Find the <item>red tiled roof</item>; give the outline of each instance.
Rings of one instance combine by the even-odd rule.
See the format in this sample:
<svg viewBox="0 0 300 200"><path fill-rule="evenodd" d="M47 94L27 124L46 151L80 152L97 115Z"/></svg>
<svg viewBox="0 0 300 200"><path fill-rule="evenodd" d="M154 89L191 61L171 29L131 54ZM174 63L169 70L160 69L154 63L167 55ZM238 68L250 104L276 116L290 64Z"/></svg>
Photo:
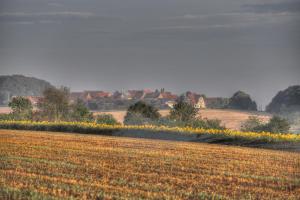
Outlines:
<svg viewBox="0 0 300 200"><path fill-rule="evenodd" d="M174 94L173 94L170 92L162 92L161 94L160 92L160 97L164 99L175 100L179 97L178 96Z"/></svg>
<svg viewBox="0 0 300 200"><path fill-rule="evenodd" d="M25 96L23 97L27 99L34 105L38 104L38 102L44 97L36 96Z"/></svg>
<svg viewBox="0 0 300 200"><path fill-rule="evenodd" d="M84 98L88 100L92 99L103 98L112 96L113 95L109 92L101 91L85 91L84 94Z"/></svg>

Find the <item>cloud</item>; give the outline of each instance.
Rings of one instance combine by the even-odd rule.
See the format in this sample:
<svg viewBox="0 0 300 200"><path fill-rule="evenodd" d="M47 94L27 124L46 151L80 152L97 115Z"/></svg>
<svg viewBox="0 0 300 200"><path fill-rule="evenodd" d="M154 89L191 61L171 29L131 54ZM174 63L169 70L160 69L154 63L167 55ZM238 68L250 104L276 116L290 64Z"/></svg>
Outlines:
<svg viewBox="0 0 300 200"><path fill-rule="evenodd" d="M47 4L48 6L57 7L63 7L63 4L52 2Z"/></svg>
<svg viewBox="0 0 300 200"><path fill-rule="evenodd" d="M95 16L93 13L87 12L78 12L68 11L64 11L62 12L37 12L33 13L17 12L8 12L0 13L0 17L75 17L86 18L90 17Z"/></svg>
<svg viewBox="0 0 300 200"><path fill-rule="evenodd" d="M273 3L255 4L246 4L242 6L242 8L244 11L260 13L264 13L271 12L275 13L277 12L281 13L283 12L287 12L291 13L300 12L300 2L299 0L295 0L291 1L286 0L285 2Z"/></svg>
<svg viewBox="0 0 300 200"><path fill-rule="evenodd" d="M19 12L6 12L0 13L0 21L11 22L15 23L16 22L27 22L38 23L36 22L42 23L46 22L47 23L51 22L52 23L56 21L71 20L88 19L96 17L96 15L90 12L80 12L68 11L65 11L61 12L35 12L31 13Z"/></svg>
<svg viewBox="0 0 300 200"><path fill-rule="evenodd" d="M296 19L300 19L300 15L298 13L284 12L279 12L275 13L271 12L264 13L246 12L230 12L226 13L221 13L201 15L188 14L167 19L172 21L177 25L169 26L162 27L156 28L161 30L172 29L184 30L184 29L188 30L195 29L193 30L200 29L220 29L237 28L248 27L263 24L275 24L282 23L295 20Z"/></svg>

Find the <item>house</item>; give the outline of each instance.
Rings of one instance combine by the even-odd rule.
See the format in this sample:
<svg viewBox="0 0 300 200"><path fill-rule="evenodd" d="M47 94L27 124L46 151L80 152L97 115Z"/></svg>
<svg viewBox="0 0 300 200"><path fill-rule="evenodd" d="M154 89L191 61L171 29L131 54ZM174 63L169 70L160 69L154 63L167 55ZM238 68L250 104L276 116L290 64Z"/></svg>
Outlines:
<svg viewBox="0 0 300 200"><path fill-rule="evenodd" d="M206 108L206 104L204 95L199 94L192 92L188 91L187 93L186 91L185 98L190 104L194 105L194 107L200 109L204 109Z"/></svg>
<svg viewBox="0 0 300 200"><path fill-rule="evenodd" d="M176 101L167 101L165 104L170 108L174 108L174 106L176 103Z"/></svg>
<svg viewBox="0 0 300 200"><path fill-rule="evenodd" d="M145 90L129 90L127 91L128 97L128 99L140 100L144 98L146 94L144 91Z"/></svg>
<svg viewBox="0 0 300 200"><path fill-rule="evenodd" d="M158 90L154 90L156 91L145 94L144 99L148 100L147 99L149 100L152 99L158 99L159 95L160 97L160 92Z"/></svg>
<svg viewBox="0 0 300 200"><path fill-rule="evenodd" d="M101 91L84 91L84 100L88 101L97 99L102 98L107 98L112 96L113 95L109 92Z"/></svg>
<svg viewBox="0 0 300 200"><path fill-rule="evenodd" d="M157 98L160 99L172 100L174 101L179 97L177 95L173 94L170 92L161 92Z"/></svg>
<svg viewBox="0 0 300 200"><path fill-rule="evenodd" d="M202 95L189 91L187 93L186 91L185 98L189 103L193 105L197 104L198 100L201 96Z"/></svg>
<svg viewBox="0 0 300 200"><path fill-rule="evenodd" d="M196 104L194 104L194 107L200 109L205 109L206 108L206 104L204 99L203 96L200 96L198 99Z"/></svg>
<svg viewBox="0 0 300 200"><path fill-rule="evenodd" d="M29 100L33 106L37 106L39 102L43 97L37 96L22 96L25 98ZM12 98L14 98L13 96Z"/></svg>

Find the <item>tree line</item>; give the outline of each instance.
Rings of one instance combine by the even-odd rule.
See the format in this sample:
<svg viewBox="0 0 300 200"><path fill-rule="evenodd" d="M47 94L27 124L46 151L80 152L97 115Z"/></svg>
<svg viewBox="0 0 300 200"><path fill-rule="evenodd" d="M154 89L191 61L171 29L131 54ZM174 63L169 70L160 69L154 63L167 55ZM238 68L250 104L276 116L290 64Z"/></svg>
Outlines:
<svg viewBox="0 0 300 200"><path fill-rule="evenodd" d="M40 99L37 104L37 109L34 109L30 100L23 97L17 97L13 98L9 105L12 110L11 114L3 114L0 116L0 120L18 120L41 121L65 121L88 122L93 122L112 125L119 124L115 118L111 115L105 114L94 116L80 99L72 103L70 101L70 90L65 87L58 88L52 87L46 89L43 93L43 98ZM157 108L142 101L139 101L129 107L124 120L124 125L150 125L176 127L187 127L209 129L225 129L220 120L202 118L199 114L199 110L183 98L179 98L174 107L170 110L170 114L164 117L160 115ZM276 116L271 119L269 123L262 123L258 118L252 117L243 124L242 130L246 131L284 133L289 131L289 123L284 119Z"/></svg>

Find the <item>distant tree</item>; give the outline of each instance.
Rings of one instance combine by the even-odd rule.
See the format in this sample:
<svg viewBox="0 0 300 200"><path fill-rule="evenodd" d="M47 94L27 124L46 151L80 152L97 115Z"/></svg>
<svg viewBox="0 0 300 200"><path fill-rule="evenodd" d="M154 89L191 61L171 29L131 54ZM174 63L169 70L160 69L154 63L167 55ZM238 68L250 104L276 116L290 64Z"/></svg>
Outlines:
<svg viewBox="0 0 300 200"><path fill-rule="evenodd" d="M149 105L146 103L142 101L139 101L134 104L128 107L127 112L124 118L124 124L129 125L136 125L151 124L155 121L159 119L161 116L157 109L151 105Z"/></svg>
<svg viewBox="0 0 300 200"><path fill-rule="evenodd" d="M96 118L96 123L100 124L115 125L119 125L120 123L112 116L114 115L108 114L100 114L102 115L98 115Z"/></svg>
<svg viewBox="0 0 300 200"><path fill-rule="evenodd" d="M288 88L282 91L279 91L276 96L272 99L271 103L266 107L267 112L276 113L281 113L281 112L286 110L289 112L291 112L300 111L300 85L297 85L289 87Z"/></svg>
<svg viewBox="0 0 300 200"><path fill-rule="evenodd" d="M46 89L43 93L43 97L38 103L38 107L45 117L50 121L60 121L67 120L70 114L69 95L70 94L69 89L65 87L60 87L62 88L50 88Z"/></svg>
<svg viewBox="0 0 300 200"><path fill-rule="evenodd" d="M170 112L170 118L179 121L186 122L194 120L196 118L198 111L198 109L194 107L194 106L187 102L181 99L175 104Z"/></svg>
<svg viewBox="0 0 300 200"><path fill-rule="evenodd" d="M137 113L141 115L142 117L152 119L158 119L160 116L160 114L156 108L142 101L138 101L138 102L132 105L128 108L127 113Z"/></svg>
<svg viewBox="0 0 300 200"><path fill-rule="evenodd" d="M290 126L289 122L285 119L278 116L274 116L269 122L269 123L265 125L265 131L266 131L274 133L285 133L289 132Z"/></svg>
<svg viewBox="0 0 300 200"><path fill-rule="evenodd" d="M256 117L250 117L242 126L242 131L264 132L279 133L285 133L289 132L290 126L289 122L285 119L278 116L273 116L268 123L263 123Z"/></svg>
<svg viewBox="0 0 300 200"><path fill-rule="evenodd" d="M72 104L70 107L70 117L72 121L80 121L89 122L93 121L93 115L85 105L83 101L81 100L77 100L76 103Z"/></svg>
<svg viewBox="0 0 300 200"><path fill-rule="evenodd" d="M98 106L96 102L88 102L88 108L91 110L98 110Z"/></svg>
<svg viewBox="0 0 300 200"><path fill-rule="evenodd" d="M257 106L256 102L251 99L250 95L242 91L238 91L230 98L228 107L233 109L248 110L257 111Z"/></svg>
<svg viewBox="0 0 300 200"><path fill-rule="evenodd" d="M10 103L9 102L9 107L12 109L13 113L12 113L14 118L19 120L23 120L30 119L32 114L32 111L33 107L31 101L26 98L22 97L14 97Z"/></svg>
<svg viewBox="0 0 300 200"><path fill-rule="evenodd" d="M0 113L0 121L5 120L12 120L16 119L13 115L12 113L7 113L9 114L4 113Z"/></svg>
<svg viewBox="0 0 300 200"><path fill-rule="evenodd" d="M216 129L223 130L227 128L221 124L221 120L215 119L196 119L192 120L192 121L188 123L188 126L195 128L210 129Z"/></svg>
<svg viewBox="0 0 300 200"><path fill-rule="evenodd" d="M146 125L155 124L155 122L159 119L153 119L144 117L141 113L129 112L127 112L126 117L125 115L123 123L126 125Z"/></svg>
<svg viewBox="0 0 300 200"><path fill-rule="evenodd" d="M260 130L263 124L261 120L257 117L253 116L251 116L242 124L241 129L243 131L248 131L255 132Z"/></svg>

